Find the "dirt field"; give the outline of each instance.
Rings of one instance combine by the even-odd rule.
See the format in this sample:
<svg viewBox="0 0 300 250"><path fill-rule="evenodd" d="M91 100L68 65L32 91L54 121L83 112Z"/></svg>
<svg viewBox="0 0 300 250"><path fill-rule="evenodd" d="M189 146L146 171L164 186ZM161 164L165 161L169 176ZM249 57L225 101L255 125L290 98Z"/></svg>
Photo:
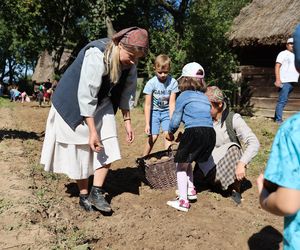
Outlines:
<svg viewBox="0 0 300 250"><path fill-rule="evenodd" d="M282 218L273 216L263 211L259 206L255 181L257 174L264 166L267 157L263 155L253 163L252 170L250 165L248 178L252 183L253 187L244 192L242 204L238 206L229 198L225 198L216 193L205 191L198 194L198 200L187 213L177 211L167 206L166 201L175 197L174 189L162 190L153 190L141 182L140 175L134 160L141 154L145 142L143 113L141 109L135 109L133 113L133 123L136 133L136 140L133 145L128 146L125 142L124 129L120 125L119 130L123 159L113 165L106 182L106 189L110 195L111 204L114 211L111 216L103 215L99 212L87 213L80 209L78 203L78 191L74 181L62 175L57 175L44 172L39 164L40 153L45 125L49 107L38 107L35 102L25 104L17 103L10 103L5 107L0 108L0 200L0 249L146 249L202 249L206 250L245 249L257 250L282 248ZM265 140L272 139L275 128L271 121L261 118L248 120L250 124L261 139L262 146L261 151L268 153L269 148L264 148ZM159 150L162 145L160 141L155 150Z"/></svg>

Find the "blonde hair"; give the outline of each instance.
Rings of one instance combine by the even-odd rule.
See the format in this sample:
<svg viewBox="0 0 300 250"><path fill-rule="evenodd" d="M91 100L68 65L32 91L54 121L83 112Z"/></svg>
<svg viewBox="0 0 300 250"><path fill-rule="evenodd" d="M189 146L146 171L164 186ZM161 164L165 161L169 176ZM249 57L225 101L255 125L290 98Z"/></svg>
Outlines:
<svg viewBox="0 0 300 250"><path fill-rule="evenodd" d="M115 84L116 83L117 83L120 77L121 73L121 68L119 56L120 52L120 48L112 42L110 43L109 43L104 52L104 60L106 68L106 71L108 71L111 82Z"/></svg>
<svg viewBox="0 0 300 250"><path fill-rule="evenodd" d="M104 59L105 65L110 77L111 82L115 84L117 83L122 73L121 69L120 56L120 47L112 42L107 45L107 46L104 52ZM131 46L125 45L122 43L120 43L125 50L133 53L137 52L141 52L145 55L145 48L140 47L136 46Z"/></svg>
<svg viewBox="0 0 300 250"><path fill-rule="evenodd" d="M171 60L168 55L163 54L161 54L157 56L154 63L154 69L157 70L165 69L167 66L169 70L171 65Z"/></svg>

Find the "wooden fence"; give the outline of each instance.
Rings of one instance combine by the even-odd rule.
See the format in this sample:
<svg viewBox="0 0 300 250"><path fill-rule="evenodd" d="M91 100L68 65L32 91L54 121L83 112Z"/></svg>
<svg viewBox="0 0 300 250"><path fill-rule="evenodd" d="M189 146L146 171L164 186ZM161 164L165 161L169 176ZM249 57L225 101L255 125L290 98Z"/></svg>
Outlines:
<svg viewBox="0 0 300 250"><path fill-rule="evenodd" d="M274 114L278 96L278 88L274 87L275 77L274 68L269 68L249 66L241 66L242 81L247 84L244 85L247 87L242 89L242 93L247 93L249 100L249 104L252 109L254 115L269 117L274 117ZM299 83L294 86L294 91L290 94L288 102L284 110L283 117L286 118L295 113L300 111L300 85Z"/></svg>

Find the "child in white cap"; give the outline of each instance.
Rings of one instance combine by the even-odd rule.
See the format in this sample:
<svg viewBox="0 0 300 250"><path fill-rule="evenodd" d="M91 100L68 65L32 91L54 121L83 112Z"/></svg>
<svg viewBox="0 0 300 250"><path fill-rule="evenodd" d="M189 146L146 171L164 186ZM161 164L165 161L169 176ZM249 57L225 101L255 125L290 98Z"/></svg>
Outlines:
<svg viewBox="0 0 300 250"><path fill-rule="evenodd" d="M184 66L181 77L178 79L179 87L181 93L176 101L175 109L169 127L169 134L165 137L169 140L174 140L174 134L179 127L181 122L183 122L185 129L180 141L176 155L174 160L177 164L177 175L178 199L166 202L168 205L181 211L187 212L190 207L189 201L197 199L196 191L193 182L193 173L191 163L194 162L203 162L207 161L215 145L215 141L216 137L210 112L210 102L205 94L206 86L204 79L205 72L202 66L195 61Z"/></svg>

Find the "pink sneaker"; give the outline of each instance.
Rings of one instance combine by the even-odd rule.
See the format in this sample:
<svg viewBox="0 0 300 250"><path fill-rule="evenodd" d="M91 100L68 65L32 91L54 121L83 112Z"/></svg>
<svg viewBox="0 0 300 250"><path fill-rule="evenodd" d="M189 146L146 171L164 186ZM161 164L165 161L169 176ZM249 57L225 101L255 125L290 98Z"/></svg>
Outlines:
<svg viewBox="0 0 300 250"><path fill-rule="evenodd" d="M168 201L167 204L168 205L176 209L181 211L188 212L190 207L190 206L189 202L182 199L175 199L177 200Z"/></svg>
<svg viewBox="0 0 300 250"><path fill-rule="evenodd" d="M197 200L197 193L195 189L188 189L187 197L189 201L193 201ZM178 190L175 191L176 195L180 196L179 195L179 194Z"/></svg>
<svg viewBox="0 0 300 250"><path fill-rule="evenodd" d="M188 189L188 193L187 196L188 200L192 201L193 200L197 200L197 193L195 189Z"/></svg>

